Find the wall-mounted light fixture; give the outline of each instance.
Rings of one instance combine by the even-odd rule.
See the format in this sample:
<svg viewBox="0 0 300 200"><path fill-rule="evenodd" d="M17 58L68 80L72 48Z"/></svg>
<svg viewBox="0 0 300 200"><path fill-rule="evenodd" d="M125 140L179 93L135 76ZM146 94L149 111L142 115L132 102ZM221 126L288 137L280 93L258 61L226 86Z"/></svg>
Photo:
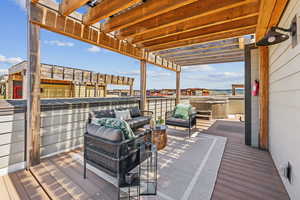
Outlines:
<svg viewBox="0 0 300 200"><path fill-rule="evenodd" d="M259 41L255 44L258 46L268 46L280 43L289 39L289 36L290 35L279 32L278 31L278 30L284 32L289 32L291 36L292 36L296 35L297 31L297 26L296 22L294 22L290 25L292 26L288 29L283 28L279 27L271 27L271 28L268 32L265 37L264 37Z"/></svg>

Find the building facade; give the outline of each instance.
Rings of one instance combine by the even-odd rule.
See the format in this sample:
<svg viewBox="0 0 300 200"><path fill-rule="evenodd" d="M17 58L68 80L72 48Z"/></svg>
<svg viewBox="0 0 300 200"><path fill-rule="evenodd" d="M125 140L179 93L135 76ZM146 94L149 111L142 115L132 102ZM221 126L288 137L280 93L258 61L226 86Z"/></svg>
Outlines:
<svg viewBox="0 0 300 200"><path fill-rule="evenodd" d="M41 69L41 81L40 85L41 91L41 98L71 98L94 97L106 97L107 93L107 85L111 84L116 85L129 86L129 95L132 95L132 91L134 80L134 78L97 73L90 71L54 65L42 64ZM10 68L6 85L6 99L25 99L26 89L26 75L27 61L22 62Z"/></svg>

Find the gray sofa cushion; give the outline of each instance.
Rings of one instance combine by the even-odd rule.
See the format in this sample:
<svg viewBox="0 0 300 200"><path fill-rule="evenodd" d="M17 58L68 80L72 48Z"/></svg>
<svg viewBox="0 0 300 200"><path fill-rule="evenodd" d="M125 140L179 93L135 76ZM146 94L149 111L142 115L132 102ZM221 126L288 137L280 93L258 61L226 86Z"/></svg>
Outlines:
<svg viewBox="0 0 300 200"><path fill-rule="evenodd" d="M145 116L139 116L141 117L137 117L130 119L132 120L127 120L127 122L131 128L131 129L135 129L143 127L145 125L146 125L150 123L151 117Z"/></svg>
<svg viewBox="0 0 300 200"><path fill-rule="evenodd" d="M94 118L115 118L115 115L114 110L102 110L100 111L92 111L91 114L91 116L89 117Z"/></svg>
<svg viewBox="0 0 300 200"><path fill-rule="evenodd" d="M188 128L189 126L189 120L186 120L178 118L170 117L172 118L168 118L166 121L166 124L169 125L177 126L186 127Z"/></svg>
<svg viewBox="0 0 300 200"><path fill-rule="evenodd" d="M140 117L141 115L140 109L138 107L134 107L130 109L130 113L132 118L136 117Z"/></svg>
<svg viewBox="0 0 300 200"><path fill-rule="evenodd" d="M122 132L120 131L122 130L111 128L107 128L103 126L100 126L92 123L87 125L87 133L94 136L107 140L108 140L112 142L120 142L124 140L124 137Z"/></svg>

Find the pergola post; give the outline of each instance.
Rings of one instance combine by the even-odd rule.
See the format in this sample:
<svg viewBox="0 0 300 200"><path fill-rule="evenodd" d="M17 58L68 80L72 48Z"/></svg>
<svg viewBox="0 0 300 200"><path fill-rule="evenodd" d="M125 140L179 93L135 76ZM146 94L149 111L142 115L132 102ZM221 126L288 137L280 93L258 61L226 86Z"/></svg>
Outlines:
<svg viewBox="0 0 300 200"><path fill-rule="evenodd" d="M28 59L28 63L26 72L27 88L27 128L26 135L27 147L26 158L27 166L26 164L27 170L31 166L35 165L40 163L40 26L30 23L31 15L31 4L28 0Z"/></svg>
<svg viewBox="0 0 300 200"><path fill-rule="evenodd" d="M130 89L129 87L130 91L129 94L130 96L134 96L133 91L133 85L130 85Z"/></svg>
<svg viewBox="0 0 300 200"><path fill-rule="evenodd" d="M267 150L268 149L269 137L269 54L268 47L259 47L260 57L260 65L259 69L260 81L260 86L259 90L260 96L260 148L263 149Z"/></svg>
<svg viewBox="0 0 300 200"><path fill-rule="evenodd" d="M147 71L147 64L145 60L141 60L140 63L140 108L141 110L145 110L146 108L146 100L147 102L146 95L147 95L146 92L146 87Z"/></svg>
<svg viewBox="0 0 300 200"><path fill-rule="evenodd" d="M182 72L178 71L176 73L176 105L180 103L181 94L180 81L180 77L181 73Z"/></svg>

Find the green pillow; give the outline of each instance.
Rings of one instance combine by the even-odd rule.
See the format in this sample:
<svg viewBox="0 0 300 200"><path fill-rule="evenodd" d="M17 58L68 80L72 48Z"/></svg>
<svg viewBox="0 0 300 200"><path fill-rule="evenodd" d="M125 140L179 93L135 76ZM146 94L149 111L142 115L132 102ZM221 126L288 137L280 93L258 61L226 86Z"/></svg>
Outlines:
<svg viewBox="0 0 300 200"><path fill-rule="evenodd" d="M121 130L121 131L126 139L132 139L136 138L136 137L133 132L129 125L126 121L120 119L114 118L101 118L96 120L95 119L95 124L96 123L101 126L103 126L107 128L112 128Z"/></svg>
<svg viewBox="0 0 300 200"><path fill-rule="evenodd" d="M178 104L176 107L174 115L175 118L178 118L186 120L189 119L189 114L191 113L192 107L190 104Z"/></svg>

